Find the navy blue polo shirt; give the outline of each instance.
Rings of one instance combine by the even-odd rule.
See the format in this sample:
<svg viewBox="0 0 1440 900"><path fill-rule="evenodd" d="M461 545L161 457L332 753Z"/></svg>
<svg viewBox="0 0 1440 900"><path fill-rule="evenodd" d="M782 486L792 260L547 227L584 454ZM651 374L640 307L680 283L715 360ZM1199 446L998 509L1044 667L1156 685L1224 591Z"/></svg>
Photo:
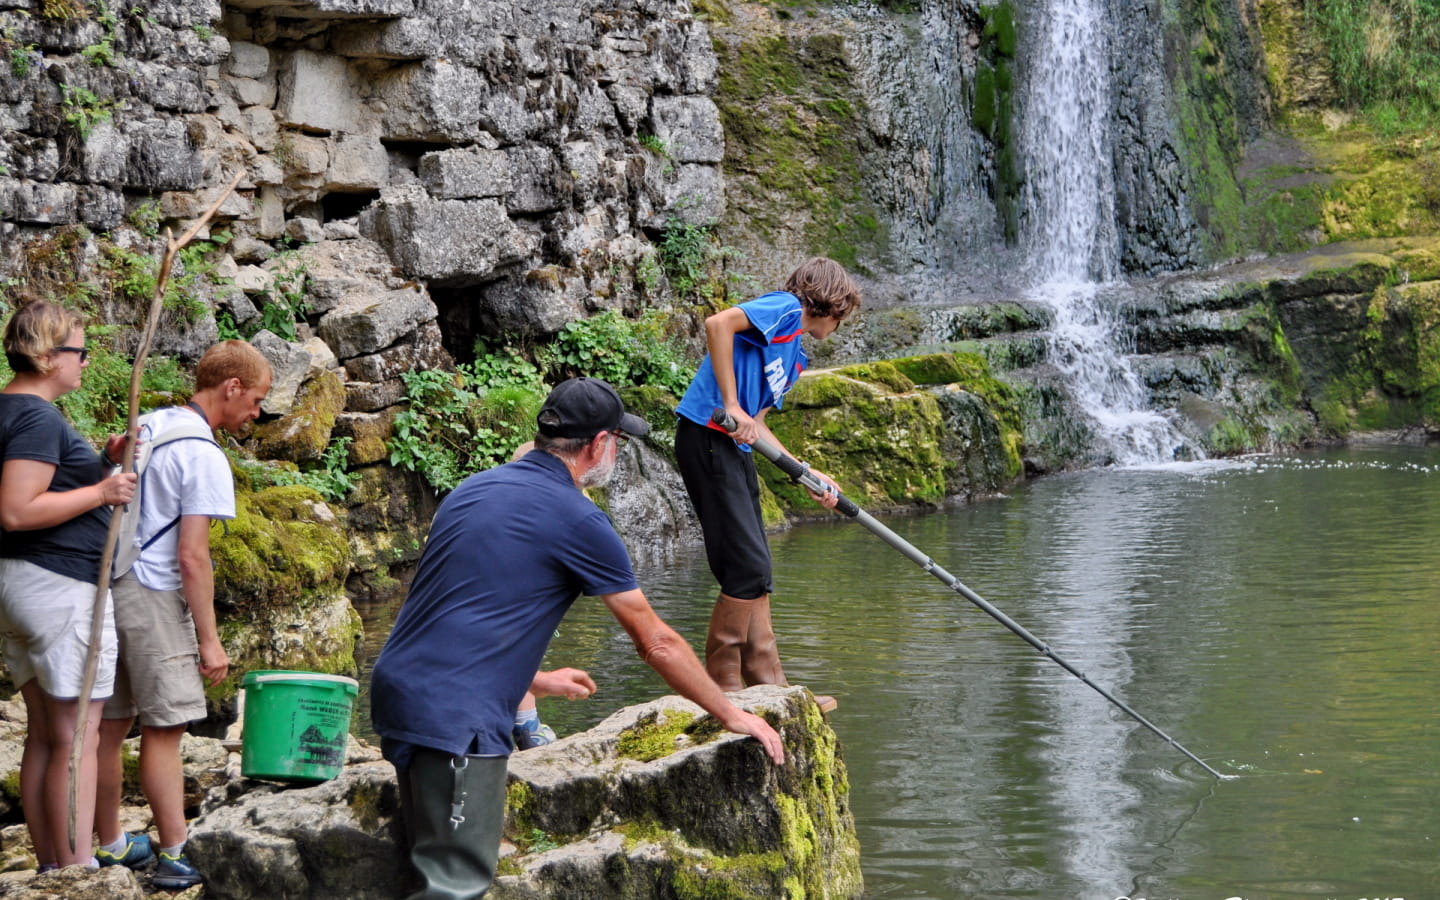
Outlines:
<svg viewBox="0 0 1440 900"><path fill-rule="evenodd" d="M509 755L514 714L539 667L556 626L577 597L618 593L638 588L628 554L607 515L577 489L564 462L544 451L532 451L520 460L470 476L445 499L438 510L412 586L371 675L372 722L388 758L403 770L416 746L452 754Z"/></svg>

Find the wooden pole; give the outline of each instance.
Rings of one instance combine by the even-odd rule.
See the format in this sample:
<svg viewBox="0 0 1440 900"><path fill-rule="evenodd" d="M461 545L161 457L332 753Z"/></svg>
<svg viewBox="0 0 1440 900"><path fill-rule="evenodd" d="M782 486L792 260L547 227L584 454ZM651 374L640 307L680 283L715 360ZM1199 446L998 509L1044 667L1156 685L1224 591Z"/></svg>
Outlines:
<svg viewBox="0 0 1440 900"><path fill-rule="evenodd" d="M118 541L122 516L113 509L99 567L88 649L80 692L68 771L68 818L67 835L71 853L75 852L77 845L77 797L79 768L84 750L90 700L98 670L99 653L101 648L106 599L111 581L111 570ZM133 472L138 434L139 400L144 364L150 352L162 313L166 288L176 255L208 224L245 174L243 168L223 190L203 215L177 240L166 230L167 242L144 330L134 359L129 387L127 429L121 469L125 473Z"/></svg>

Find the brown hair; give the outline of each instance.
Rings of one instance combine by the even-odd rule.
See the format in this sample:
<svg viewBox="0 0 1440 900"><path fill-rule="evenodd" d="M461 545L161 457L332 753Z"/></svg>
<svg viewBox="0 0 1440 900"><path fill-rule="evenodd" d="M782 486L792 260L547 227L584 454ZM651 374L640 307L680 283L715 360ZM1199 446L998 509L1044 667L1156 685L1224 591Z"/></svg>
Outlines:
<svg viewBox="0 0 1440 900"><path fill-rule="evenodd" d="M271 375L271 368L267 359L253 345L241 340L227 340L210 347L199 361L196 370L196 390L200 391L218 386L232 378L237 378L246 389L255 388L263 379Z"/></svg>
<svg viewBox="0 0 1440 900"><path fill-rule="evenodd" d="M791 273L784 286L784 290L798 297L810 315L822 317L832 316L841 322L861 307L862 301L859 289L840 264L828 258L817 257L809 260Z"/></svg>
<svg viewBox="0 0 1440 900"><path fill-rule="evenodd" d="M85 319L78 313L52 302L41 300L22 301L6 326L3 343L8 364L14 372L48 374L51 368L44 358L53 350L66 344L75 329L84 327Z"/></svg>

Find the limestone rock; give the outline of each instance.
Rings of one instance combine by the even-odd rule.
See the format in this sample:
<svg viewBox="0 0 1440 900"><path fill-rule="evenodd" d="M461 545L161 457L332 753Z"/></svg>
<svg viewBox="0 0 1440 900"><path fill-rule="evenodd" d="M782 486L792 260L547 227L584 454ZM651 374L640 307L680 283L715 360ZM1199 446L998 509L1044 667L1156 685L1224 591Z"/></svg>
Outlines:
<svg viewBox="0 0 1440 900"><path fill-rule="evenodd" d="M319 334L341 359L348 359L386 349L427 322L432 322L439 313L426 291L418 285L382 293L354 293L345 297L320 319Z"/></svg>
<svg viewBox="0 0 1440 900"><path fill-rule="evenodd" d="M360 215L360 232L383 246L395 264L412 277L432 280L438 284L458 286L489 280L498 266L523 259L537 248L539 242L519 229L508 217L503 206L493 199L467 200L435 200L418 188L400 188L382 192L382 198Z"/></svg>
<svg viewBox="0 0 1440 900"><path fill-rule="evenodd" d="M281 897L345 900L362 900L401 897L406 893L401 874L405 869L396 822L398 796L393 767L383 762L347 767L337 779L308 789L256 786L234 803L211 810L192 823L187 852L197 867L207 874L206 894L215 900L270 900Z"/></svg>
<svg viewBox="0 0 1440 900"><path fill-rule="evenodd" d="M742 707L771 718L786 741L787 763L774 767L754 740L724 732L695 705L674 696L621 710L594 729L511 758L508 812L500 875L490 894L498 900L572 900L576 897L622 896L636 900L705 895L764 900L803 893L813 898L859 898L863 888L845 770L834 735L805 688L755 687L733 696ZM393 768L384 762L348 766L337 779L314 787L283 788L246 782L213 794L211 807L192 824L187 852L209 878L205 895L216 900L254 900L287 897L327 900L390 900L413 888L397 828L398 796Z"/></svg>
<svg viewBox="0 0 1440 900"><path fill-rule="evenodd" d="M695 896L771 898L796 895L821 898L861 897L863 886L846 776L835 737L805 688L762 686L731 695L741 707L769 717L786 740L786 765L772 766L756 741L724 732L695 705L673 696L621 710L591 730L511 758L507 838L527 846L537 829L561 847L530 853L518 849L504 858L492 895L499 900L585 896L668 897L682 884Z"/></svg>
<svg viewBox="0 0 1440 900"><path fill-rule="evenodd" d="M36 876L33 872L17 873L0 878L0 895L17 900L108 900L144 900L145 894L135 873L121 866L110 867L94 872L83 866L73 866Z"/></svg>
<svg viewBox="0 0 1440 900"><path fill-rule="evenodd" d="M288 413L276 420L253 426L247 443L261 459L284 459L302 463L319 461L329 444L336 417L345 406L345 390L341 379L333 373L321 368L311 368ZM313 366L313 359L308 350L302 349Z"/></svg>
<svg viewBox="0 0 1440 900"><path fill-rule="evenodd" d="M302 347L287 341L267 329L258 332L251 342L268 360L272 369L272 381L271 390L261 405L262 411L272 415L286 415L291 411L300 388L309 373L312 362L310 354Z"/></svg>

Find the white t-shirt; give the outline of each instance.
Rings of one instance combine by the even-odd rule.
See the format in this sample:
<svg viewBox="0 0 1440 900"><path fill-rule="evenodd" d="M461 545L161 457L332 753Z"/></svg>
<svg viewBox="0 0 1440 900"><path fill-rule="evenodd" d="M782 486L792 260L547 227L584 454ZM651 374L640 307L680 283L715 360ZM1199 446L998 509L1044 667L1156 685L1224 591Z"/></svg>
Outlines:
<svg viewBox="0 0 1440 900"><path fill-rule="evenodd" d="M140 518L136 531L137 541L142 545L180 515L204 515L214 519L233 519L236 514L233 480L228 460L220 448L203 439L177 440L157 448L143 476L145 480ZM132 569L139 583L153 590L179 590L182 585L178 560L178 542L180 527L177 523L140 554ZM178 416L200 419L199 414L189 407L175 407L156 411L139 437L142 441L167 430Z"/></svg>

